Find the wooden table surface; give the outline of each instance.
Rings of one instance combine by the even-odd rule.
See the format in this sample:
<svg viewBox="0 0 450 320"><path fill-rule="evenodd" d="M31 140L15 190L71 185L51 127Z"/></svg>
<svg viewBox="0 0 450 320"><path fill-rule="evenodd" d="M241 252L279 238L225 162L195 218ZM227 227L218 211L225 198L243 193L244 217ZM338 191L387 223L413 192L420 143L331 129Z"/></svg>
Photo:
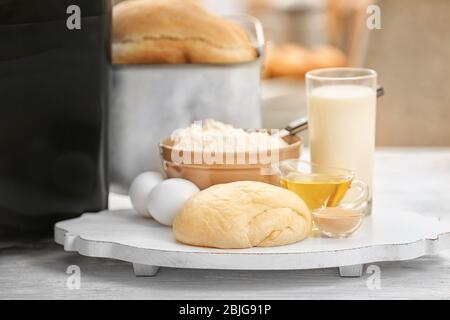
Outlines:
<svg viewBox="0 0 450 320"><path fill-rule="evenodd" d="M131 264L113 260L84 257L77 254L64 252L61 246L54 244L52 239L43 239L35 242L0 243L0 299L379 299L450 299L450 249L436 256L429 256L409 261L378 263L367 270L380 270L379 283L375 274L367 273L361 278L340 278L336 268L317 270L287 271L229 271L162 268L155 278L138 278L134 276ZM450 218L450 148L410 148L406 149L378 149L376 156L374 205L378 211L384 208L415 211L422 214L436 216L445 219ZM74 279L66 271L69 266L78 266L80 275L80 289L69 289L67 283Z"/></svg>

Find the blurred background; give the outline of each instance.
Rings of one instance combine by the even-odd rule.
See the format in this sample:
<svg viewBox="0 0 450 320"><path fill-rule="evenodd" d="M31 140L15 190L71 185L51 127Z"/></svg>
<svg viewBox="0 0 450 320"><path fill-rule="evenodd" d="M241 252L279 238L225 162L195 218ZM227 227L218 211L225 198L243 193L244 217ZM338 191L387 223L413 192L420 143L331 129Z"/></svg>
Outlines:
<svg viewBox="0 0 450 320"><path fill-rule="evenodd" d="M243 13L255 16L262 22L267 42L262 84L263 126L273 128L282 127L291 120L306 115L306 107L303 77L308 70L321 67L348 66L368 67L375 69L386 92L385 96L378 100L377 119L377 146L450 146L450 64L448 60L450 56L450 1L443 0L301 0L199 0L211 11L220 14ZM379 6L381 14L381 29L369 30L365 24L371 14L366 9L372 4Z"/></svg>

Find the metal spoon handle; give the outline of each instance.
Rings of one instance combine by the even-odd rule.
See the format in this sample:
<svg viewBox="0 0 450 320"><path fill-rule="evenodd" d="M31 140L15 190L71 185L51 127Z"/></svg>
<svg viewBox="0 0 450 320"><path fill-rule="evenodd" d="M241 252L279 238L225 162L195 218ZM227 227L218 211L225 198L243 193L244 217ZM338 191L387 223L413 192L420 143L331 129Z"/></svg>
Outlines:
<svg viewBox="0 0 450 320"><path fill-rule="evenodd" d="M307 129L308 127L308 119L307 117L303 117L290 122L285 128L285 129L289 134L290 135L294 135Z"/></svg>
<svg viewBox="0 0 450 320"><path fill-rule="evenodd" d="M383 96L385 92L383 87L381 85L377 85L377 98Z"/></svg>

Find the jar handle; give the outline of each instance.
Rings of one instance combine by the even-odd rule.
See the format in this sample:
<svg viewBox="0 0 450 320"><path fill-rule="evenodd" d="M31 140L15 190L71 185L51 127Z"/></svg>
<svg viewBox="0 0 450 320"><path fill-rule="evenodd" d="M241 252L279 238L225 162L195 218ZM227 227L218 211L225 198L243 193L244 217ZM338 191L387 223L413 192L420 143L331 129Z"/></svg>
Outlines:
<svg viewBox="0 0 450 320"><path fill-rule="evenodd" d="M359 193L358 197L354 200L340 203L339 207L346 209L355 209L359 207L361 207L367 204L368 202L370 193L369 192L369 188L367 184L360 180L353 180L351 184L350 189L356 188L359 192Z"/></svg>

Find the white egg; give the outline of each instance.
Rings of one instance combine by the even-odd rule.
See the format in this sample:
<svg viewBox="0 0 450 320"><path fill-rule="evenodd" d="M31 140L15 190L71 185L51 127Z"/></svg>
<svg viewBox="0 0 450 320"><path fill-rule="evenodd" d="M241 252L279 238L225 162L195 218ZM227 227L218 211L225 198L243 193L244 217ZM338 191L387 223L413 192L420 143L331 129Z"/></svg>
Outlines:
<svg viewBox="0 0 450 320"><path fill-rule="evenodd" d="M199 191L199 188L193 183L185 179L174 178L165 180L155 187L149 195L147 208L155 220L164 225L171 226L176 214L180 210L187 199Z"/></svg>
<svg viewBox="0 0 450 320"><path fill-rule="evenodd" d="M139 213L145 217L151 217L151 215L147 209L148 198L150 194L154 187L164 180L164 178L161 173L157 172L149 171L150 172L145 172L137 176L133 181L130 187L129 192L130 199L135 210Z"/></svg>

